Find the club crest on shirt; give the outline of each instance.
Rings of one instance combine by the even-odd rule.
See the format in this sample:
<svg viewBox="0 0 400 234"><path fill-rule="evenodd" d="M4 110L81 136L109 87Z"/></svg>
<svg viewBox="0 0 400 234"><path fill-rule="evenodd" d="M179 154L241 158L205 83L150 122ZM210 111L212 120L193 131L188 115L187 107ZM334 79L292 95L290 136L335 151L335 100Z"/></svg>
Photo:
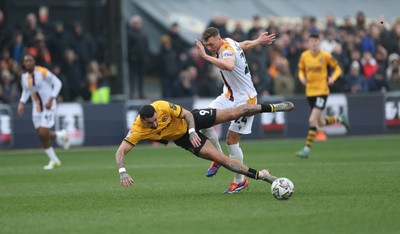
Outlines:
<svg viewBox="0 0 400 234"><path fill-rule="evenodd" d="M166 122L168 120L168 116L163 116L162 118L162 122Z"/></svg>
<svg viewBox="0 0 400 234"><path fill-rule="evenodd" d="M172 103L169 103L170 108L174 109L175 111L177 109L176 105Z"/></svg>

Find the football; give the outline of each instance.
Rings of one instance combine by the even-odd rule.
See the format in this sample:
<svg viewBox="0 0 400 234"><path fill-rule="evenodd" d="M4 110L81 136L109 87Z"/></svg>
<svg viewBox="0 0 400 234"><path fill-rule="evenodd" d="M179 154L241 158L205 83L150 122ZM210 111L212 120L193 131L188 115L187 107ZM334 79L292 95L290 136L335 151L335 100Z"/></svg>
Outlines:
<svg viewBox="0 0 400 234"><path fill-rule="evenodd" d="M293 195L294 191L294 185L292 181L287 178L281 177L283 178L278 178L272 183L271 188L271 192L274 197L279 200L286 200L290 198Z"/></svg>

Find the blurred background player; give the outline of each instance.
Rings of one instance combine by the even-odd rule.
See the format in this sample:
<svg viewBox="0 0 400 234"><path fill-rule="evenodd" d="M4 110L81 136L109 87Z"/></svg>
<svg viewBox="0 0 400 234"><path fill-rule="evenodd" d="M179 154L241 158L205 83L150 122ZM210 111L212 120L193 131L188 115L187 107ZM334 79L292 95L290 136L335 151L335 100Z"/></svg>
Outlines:
<svg viewBox="0 0 400 234"><path fill-rule="evenodd" d="M22 92L19 104L18 105L18 113L21 117L24 112L24 105L31 96L32 100L32 118L34 126L36 130L42 146L50 160L48 164L44 166L44 170L52 170L56 166L60 166L61 162L57 156L51 144L51 141L57 138L62 139L64 149L69 148L69 143L68 134L65 129L57 132L51 130L55 123L55 118L57 106L56 99L62 86L60 79L58 78L46 68L38 66L35 66L35 60L32 55L26 54L23 58L23 64L25 71L22 75L21 80Z"/></svg>
<svg viewBox="0 0 400 234"><path fill-rule="evenodd" d="M201 42L196 40L197 47L202 58L218 67L220 71L224 85L223 93L210 103L209 107L217 109L231 109L243 104L257 104L257 92L254 86L244 52L245 51L259 45L271 44L275 39L275 34L262 33L256 40L249 41L237 42L230 38L222 38L218 29L213 27L209 27L202 33L202 40L206 48L211 52L211 56L206 54L204 46ZM229 128L226 136L226 140L229 156L243 162L243 152L239 145L241 134L250 134L254 116L249 117L242 117L232 121ZM233 181L224 193L236 193L248 186L248 181L242 174L236 173ZM212 127L201 131L206 135L218 150L222 151L215 131ZM205 176L210 177L216 174L220 165L213 161ZM272 108L271 112L275 111Z"/></svg>
<svg viewBox="0 0 400 234"><path fill-rule="evenodd" d="M323 117L323 111L325 107L328 96L330 92L329 88L336 80L341 75L342 71L338 63L331 54L320 50L320 40L318 34L311 34L308 40L309 49L303 52L301 55L298 66L299 71L298 75L301 83L307 87L305 92L311 109L311 113L309 117L309 128L306 140L306 144L303 149L299 151L296 155L302 158L308 158L311 147L315 138L318 127L340 123L344 125L349 130L349 124L344 114L340 114L339 117L327 116ZM328 66L332 69L333 73L328 75Z"/></svg>

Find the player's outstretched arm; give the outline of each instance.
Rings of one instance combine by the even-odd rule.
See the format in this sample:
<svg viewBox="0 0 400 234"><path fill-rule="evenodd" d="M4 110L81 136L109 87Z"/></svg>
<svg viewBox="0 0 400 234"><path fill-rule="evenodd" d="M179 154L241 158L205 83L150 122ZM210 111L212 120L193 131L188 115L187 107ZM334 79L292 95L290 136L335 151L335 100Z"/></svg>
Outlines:
<svg viewBox="0 0 400 234"><path fill-rule="evenodd" d="M276 35L274 34L268 34L268 32L264 32L260 34L260 36L255 40L248 40L240 42L239 43L240 47L245 51L252 49L257 46L260 45L270 45L276 39Z"/></svg>
<svg viewBox="0 0 400 234"><path fill-rule="evenodd" d="M202 58L209 62L213 64L222 70L232 71L234 68L234 63L235 63L234 59L230 58L219 59L215 57L206 54L205 49L204 45L198 40L195 40L197 48L198 48L199 54Z"/></svg>
<svg viewBox="0 0 400 234"><path fill-rule="evenodd" d="M125 168L125 156L133 147L132 145L127 143L128 142L123 141L119 147L115 155L116 159L117 166L119 171L121 187L122 186L126 188L133 184L134 182L133 178L128 174Z"/></svg>
<svg viewBox="0 0 400 234"><path fill-rule="evenodd" d="M30 96L30 93L21 81L21 85L23 89L22 92L18 106L17 111L20 116L22 116L24 113L24 105L28 100Z"/></svg>

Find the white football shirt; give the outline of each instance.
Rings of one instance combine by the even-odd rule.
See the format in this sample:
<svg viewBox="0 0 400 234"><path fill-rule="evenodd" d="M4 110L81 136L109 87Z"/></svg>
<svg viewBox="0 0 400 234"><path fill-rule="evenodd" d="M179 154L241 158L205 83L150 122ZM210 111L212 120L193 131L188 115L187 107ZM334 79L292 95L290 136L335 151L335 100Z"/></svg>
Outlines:
<svg viewBox="0 0 400 234"><path fill-rule="evenodd" d="M33 109L32 115L38 114L43 112L45 108L45 104L49 101L51 97L57 97L62 85L61 81L52 73L48 69L39 66L35 66L33 73L26 72L22 74L21 79L21 85L23 89L22 95L19 102L26 103L30 96L32 97ZM52 110L56 108L56 101L54 98L52 106Z"/></svg>
<svg viewBox="0 0 400 234"><path fill-rule="evenodd" d="M248 65L245 56L244 52L241 48L238 42L235 41L230 38L225 38L223 44L220 49L217 55L219 59L232 58L235 62L233 71L220 70L224 84L224 88L223 90L225 97L232 101L236 102L240 102L248 100L253 98L257 96L257 93L254 87Z"/></svg>

